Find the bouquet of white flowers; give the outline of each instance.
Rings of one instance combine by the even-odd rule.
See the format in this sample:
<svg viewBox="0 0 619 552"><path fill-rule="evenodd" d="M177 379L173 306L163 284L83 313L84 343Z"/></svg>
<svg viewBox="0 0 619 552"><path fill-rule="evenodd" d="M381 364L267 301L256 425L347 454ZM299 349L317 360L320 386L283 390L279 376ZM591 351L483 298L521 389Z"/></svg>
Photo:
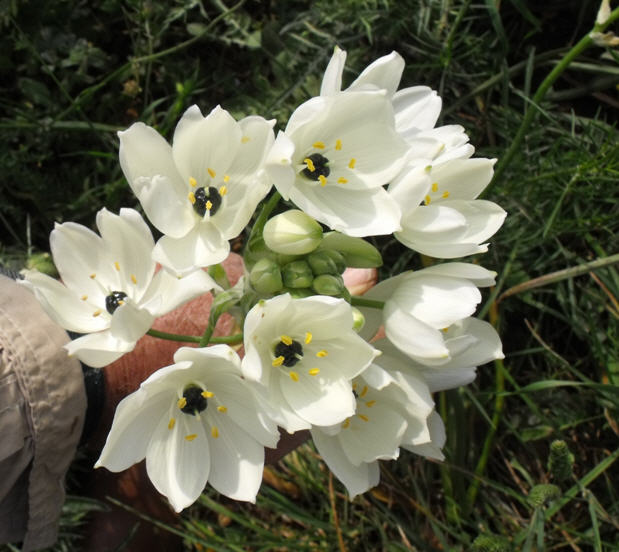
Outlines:
<svg viewBox="0 0 619 552"><path fill-rule="evenodd" d="M382 264L381 253L363 237L392 234L408 248L437 259L454 259L488 250L486 241L500 228L506 213L494 203L476 198L492 179L494 159L472 158L474 150L460 125L435 127L442 104L436 93L423 85L398 90L405 61L395 52L371 63L345 91L341 87L346 53L336 48L323 78L320 94L297 107L284 130L274 136L274 122L255 115L237 121L218 105L205 117L196 105L184 112L170 146L156 130L139 122L120 134L120 165L148 220L164 235L156 242L139 212L126 208L116 215L102 209L97 216L98 234L72 221L56 226L49 240L62 283L35 271L25 271L23 284L32 289L50 316L66 329L83 335L66 345L69 354L94 367L103 367L130 351L145 333L195 344L176 351L173 364L156 371L118 405L111 430L97 464L118 472L145 458L152 482L178 512L196 501L207 482L226 497L253 502L261 484L265 447L277 447L280 427L290 433L307 429L326 463L354 497L379 481L378 460L397 459L400 447L440 461L446 434L431 393L471 383L477 366L502 356L500 338L489 324L472 317L481 298L479 287L493 286L495 274L473 263L445 262L383 280L362 296L352 295L341 276L347 268L376 268ZM179 336L151 330L155 318L206 292L215 295L209 323L202 336ZM232 288L221 287L204 269L223 262L230 253L229 240L241 234L259 209L244 249L245 276ZM232 308L240 319L243 332L224 344L211 338L218 316ZM290 209L272 216L282 199ZM243 359L230 345L244 344Z"/></svg>

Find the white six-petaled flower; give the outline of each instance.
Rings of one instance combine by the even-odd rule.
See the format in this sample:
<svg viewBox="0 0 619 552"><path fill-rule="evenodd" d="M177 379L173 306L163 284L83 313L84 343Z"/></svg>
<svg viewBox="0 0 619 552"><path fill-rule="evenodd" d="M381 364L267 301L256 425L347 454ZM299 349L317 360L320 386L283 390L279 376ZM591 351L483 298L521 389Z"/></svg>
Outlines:
<svg viewBox="0 0 619 552"><path fill-rule="evenodd" d="M331 228L352 236L387 235L400 228L400 209L383 187L400 171L406 160L407 144L396 133L392 106L382 90L349 92L327 97L314 97L297 108L290 118L285 131L279 133L266 161L266 169L284 199L289 199L305 212Z"/></svg>
<svg viewBox="0 0 619 552"><path fill-rule="evenodd" d="M158 370L142 383L140 388L119 403L108 438L95 467L105 467L111 471L121 471L146 458L147 473L157 490L166 496L177 512L195 502L208 482L219 492L233 499L253 502L261 484L264 461L264 446L275 447L279 436L277 428L260 407L248 383L241 378L239 356L227 345L217 345L207 348L180 348L174 356L175 364Z"/></svg>
<svg viewBox="0 0 619 552"><path fill-rule="evenodd" d="M63 283L36 271L24 271L23 283L33 291L50 317L67 330L87 334L72 341L65 346L68 352L94 368L105 366L133 349L137 340L145 334L155 319L193 298L211 290L217 285L202 269L179 280L165 271L155 272L156 264L151 258L154 242L151 232L139 213L132 209L121 209L119 216L103 209L97 213L97 224L100 236L82 225L70 222L56 225L50 236L50 243L53 259Z"/></svg>
<svg viewBox="0 0 619 552"><path fill-rule="evenodd" d="M313 425L326 426L341 422L354 413L355 401L350 382L371 363L377 351L354 332L352 308L345 300L324 296L313 296L301 299L292 299L288 293L256 304L247 315L244 326L245 355L242 365L244 377L262 384L265 404L270 405L272 417L289 432L309 428Z"/></svg>
<svg viewBox="0 0 619 552"><path fill-rule="evenodd" d="M185 112L175 130L172 147L155 129L138 122L119 134L120 142L120 163L129 184L142 205L149 219L164 235L158 242L153 253L155 260L177 274L184 274L196 268L219 263L226 258L230 250L228 240L237 236L247 224L258 204L268 192L271 185L262 169L265 156L273 141L272 121L267 121L261 117L251 116L237 122L224 110L218 106L205 118L198 107L194 105Z"/></svg>

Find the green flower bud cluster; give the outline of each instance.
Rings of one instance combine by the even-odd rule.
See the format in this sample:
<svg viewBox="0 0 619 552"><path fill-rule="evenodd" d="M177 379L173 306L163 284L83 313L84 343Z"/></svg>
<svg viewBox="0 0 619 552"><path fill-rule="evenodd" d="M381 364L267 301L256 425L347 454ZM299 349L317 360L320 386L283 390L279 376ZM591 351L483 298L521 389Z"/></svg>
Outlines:
<svg viewBox="0 0 619 552"><path fill-rule="evenodd" d="M361 238L352 237L334 231L323 234L321 226L307 214L298 210L289 210L274 217L266 222L262 235L261 249L253 251L258 259L251 268L249 281L253 289L261 296L269 296L287 292L296 298L304 297L318 294L343 298L350 301L350 294L344 284L342 274L347 267L364 268L379 267L382 263L382 257L376 248Z"/></svg>

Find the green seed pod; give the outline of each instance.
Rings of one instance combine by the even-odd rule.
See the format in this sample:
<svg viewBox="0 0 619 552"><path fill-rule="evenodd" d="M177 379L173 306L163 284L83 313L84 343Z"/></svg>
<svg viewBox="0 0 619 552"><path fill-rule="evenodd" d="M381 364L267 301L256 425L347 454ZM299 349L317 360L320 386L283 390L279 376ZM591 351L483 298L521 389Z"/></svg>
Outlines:
<svg viewBox="0 0 619 552"><path fill-rule="evenodd" d="M249 278L251 286L259 293L267 295L271 295L276 293L281 290L283 286L282 277L279 266L273 260L266 258L262 258L257 261L251 270Z"/></svg>
<svg viewBox="0 0 619 552"><path fill-rule="evenodd" d="M342 277L338 275L326 274L322 274L313 279L312 287L318 294L332 296L339 296L346 292L347 292Z"/></svg>
<svg viewBox="0 0 619 552"><path fill-rule="evenodd" d="M540 484L533 487L530 492L528 498L528 502L535 507L541 507L546 505L550 502L557 499L561 496L561 491L558 486L550 484Z"/></svg>
<svg viewBox="0 0 619 552"><path fill-rule="evenodd" d="M574 456L569 450L565 441L560 440L556 440L551 443L548 461L548 470L556 481L562 482L570 478L572 474L572 470L574 462Z"/></svg>
<svg viewBox="0 0 619 552"><path fill-rule="evenodd" d="M311 286L313 278L312 270L307 262L303 260L299 260L286 264L282 269L283 282L286 287L293 288L307 288Z"/></svg>
<svg viewBox="0 0 619 552"><path fill-rule="evenodd" d="M342 274L346 268L346 264L342 255L338 251L332 250L320 250L312 253L306 258L315 276L323 274Z"/></svg>
<svg viewBox="0 0 619 552"><path fill-rule="evenodd" d="M349 236L335 231L324 234L323 239L317 250L335 250L343 255L346 267L363 268L376 268L383 264L382 258L379 251L369 243L361 238Z"/></svg>

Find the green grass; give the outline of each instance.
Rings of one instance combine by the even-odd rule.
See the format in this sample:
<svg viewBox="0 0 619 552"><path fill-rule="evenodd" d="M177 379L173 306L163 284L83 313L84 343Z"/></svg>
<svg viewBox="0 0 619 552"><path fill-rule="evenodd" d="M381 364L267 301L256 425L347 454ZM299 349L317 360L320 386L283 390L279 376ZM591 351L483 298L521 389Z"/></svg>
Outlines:
<svg viewBox="0 0 619 552"><path fill-rule="evenodd" d="M208 489L198 504L183 513L178 525L188 549L203 550L571 550L615 551L619 545L618 444L619 421L618 294L617 252L619 152L616 128L618 57L595 45L579 55L541 96L535 94L544 80L595 23L596 1L371 0L222 3L187 0L168 3L110 0L91 6L87 3L5 0L1 24L0 77L4 83L0 100L0 174L0 260L18 266L48 248L47 240L54 221L72 220L92 226L97 209L136 205L118 165L115 131L141 119L169 137L181 112L195 102L205 111L219 103L237 116L255 113L276 118L282 127L295 106L318 92L321 74L336 43L348 51L346 83L372 59L396 49L407 59L403 85L425 84L438 90L445 101L441 124L463 124L479 155L504 159L527 115L532 118L513 155L484 197L502 205L510 214L487 253L474 260L499 273L497 288L488 293L480 314L495 324L504 342L505 360L482 368L474 385L435 397L447 426L446 462L434 464L404 452L397 462L383 463L380 487L351 502L310 445L304 445L272 468L277 487L264 483L256 505L237 504ZM63 538L55 550L75 550L79 523L91 506L84 498L70 497L63 520ZM377 240L389 267L382 276L426 263L393 240ZM561 439L574 457L566 478L548 467L550 445Z"/></svg>

